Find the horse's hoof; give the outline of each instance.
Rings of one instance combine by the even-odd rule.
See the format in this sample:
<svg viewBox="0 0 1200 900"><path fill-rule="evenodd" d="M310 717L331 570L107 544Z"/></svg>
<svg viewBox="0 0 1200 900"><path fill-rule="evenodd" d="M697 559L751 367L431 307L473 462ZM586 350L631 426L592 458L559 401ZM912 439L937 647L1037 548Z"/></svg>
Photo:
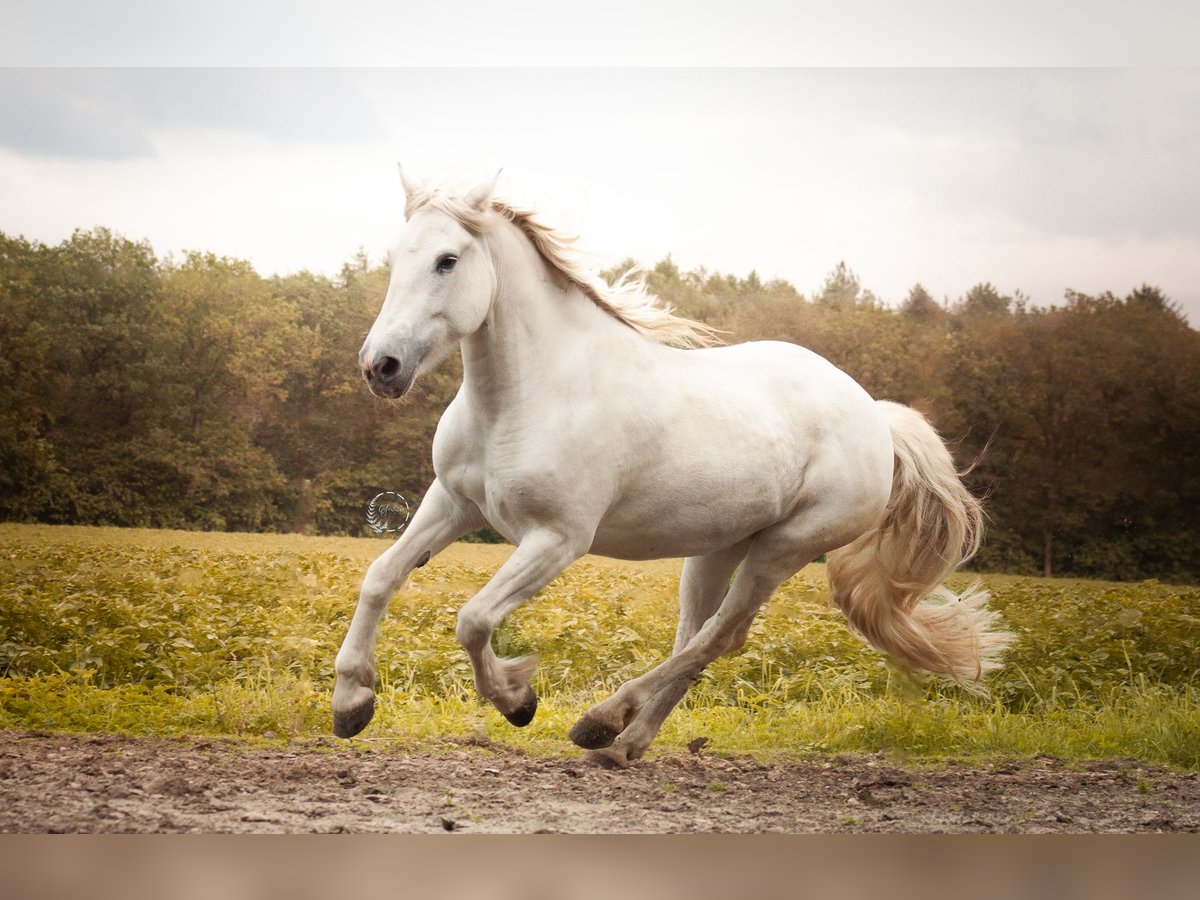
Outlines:
<svg viewBox="0 0 1200 900"><path fill-rule="evenodd" d="M333 733L340 738L350 738L361 732L373 718L375 701L373 694L366 704L347 712L334 711L333 722Z"/></svg>
<svg viewBox="0 0 1200 900"><path fill-rule="evenodd" d="M621 731L590 717L590 715L585 715L572 728L569 733L570 740L581 748L594 750L609 747Z"/></svg>
<svg viewBox="0 0 1200 900"><path fill-rule="evenodd" d="M523 727L527 725L532 721L538 707L538 698L531 688L528 691L528 698L517 709L510 713L504 713L506 720L515 727Z"/></svg>
<svg viewBox="0 0 1200 900"><path fill-rule="evenodd" d="M601 768L612 770L627 769L630 765L630 760L624 751L618 748L607 747L592 750L584 757L588 763Z"/></svg>

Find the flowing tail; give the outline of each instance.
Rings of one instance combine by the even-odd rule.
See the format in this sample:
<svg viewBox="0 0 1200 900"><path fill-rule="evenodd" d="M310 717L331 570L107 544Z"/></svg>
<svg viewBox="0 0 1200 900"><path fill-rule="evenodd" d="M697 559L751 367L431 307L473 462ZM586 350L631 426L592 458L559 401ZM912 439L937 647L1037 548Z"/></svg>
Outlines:
<svg viewBox="0 0 1200 900"><path fill-rule="evenodd" d="M977 582L958 596L940 583L977 551L982 537L983 507L964 487L947 449L935 430L917 410L883 400L878 403L892 431L895 457L893 484L888 505L880 524L851 543L827 555L832 601L869 643L906 666L948 676L973 692L986 694L981 678L1001 666L1000 657L1015 637L999 628L997 614L987 609L988 592Z"/></svg>

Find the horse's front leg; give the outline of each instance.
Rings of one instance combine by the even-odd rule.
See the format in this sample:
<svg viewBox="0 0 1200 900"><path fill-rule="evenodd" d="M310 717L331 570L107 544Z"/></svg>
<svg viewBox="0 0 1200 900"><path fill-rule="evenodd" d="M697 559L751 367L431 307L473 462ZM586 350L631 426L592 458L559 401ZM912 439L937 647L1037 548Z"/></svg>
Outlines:
<svg viewBox="0 0 1200 900"><path fill-rule="evenodd" d="M534 657L503 659L497 656L491 646L492 634L506 616L531 597L586 551L587 544L547 530L541 530L525 535L510 557L487 584L460 610L455 634L469 654L478 691L496 706L511 724L522 727L531 721L537 709L537 697L529 684L535 664Z"/></svg>
<svg viewBox="0 0 1200 900"><path fill-rule="evenodd" d="M484 519L475 506L467 500L454 497L435 479L406 530L395 543L371 564L361 588L359 600L349 628L336 659L336 681L332 703L335 735L347 738L359 733L370 721L374 712L374 688L376 676L374 653L377 626L392 595L414 569L423 565L457 538L483 525Z"/></svg>

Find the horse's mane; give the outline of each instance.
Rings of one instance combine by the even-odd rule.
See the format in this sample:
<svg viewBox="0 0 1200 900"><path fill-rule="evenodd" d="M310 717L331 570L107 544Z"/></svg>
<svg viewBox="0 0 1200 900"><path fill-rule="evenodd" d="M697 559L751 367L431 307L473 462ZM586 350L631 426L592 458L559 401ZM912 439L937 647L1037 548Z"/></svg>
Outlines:
<svg viewBox="0 0 1200 900"><path fill-rule="evenodd" d="M671 306L663 303L647 289L644 271L632 268L611 284L585 264L582 254L575 247L577 237L564 234L540 220L537 213L494 198L481 208L458 196L439 190L425 190L410 196L406 203L406 218L421 208L433 208L448 214L473 233L484 233L496 225L490 214L495 214L519 228L546 261L601 309L648 339L661 343L687 347L710 346L720 343L717 332L706 324L674 315Z"/></svg>

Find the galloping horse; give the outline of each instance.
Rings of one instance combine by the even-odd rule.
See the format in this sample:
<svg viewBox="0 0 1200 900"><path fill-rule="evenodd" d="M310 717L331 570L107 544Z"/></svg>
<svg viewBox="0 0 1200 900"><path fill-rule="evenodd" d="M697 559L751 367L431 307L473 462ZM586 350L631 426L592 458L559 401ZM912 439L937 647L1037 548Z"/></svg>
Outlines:
<svg viewBox="0 0 1200 900"><path fill-rule="evenodd" d="M719 346L710 328L670 314L636 280L609 285L582 265L568 240L530 212L493 198L495 177L462 194L422 188L400 172L406 195L405 230L389 256L391 275L386 297L358 357L371 392L398 399L457 344L461 347L464 383L439 422L432 450L436 476L407 529L368 569L353 618L336 660L333 731L342 738L358 734L374 715L375 630L390 598L411 572L461 536L488 523L516 547L511 556L458 614L456 636L469 655L477 688L513 725L525 726L536 712L532 658L500 659L490 645L494 628L572 562L588 552L628 560L684 556L673 655L589 710L569 733L600 764L623 767L643 754L672 710L708 663L742 647L756 613L785 579L825 552L833 601L862 636L906 666L944 674L977 691L1012 637L997 626L978 585L957 596L939 584L979 547L981 506L966 490L941 439L918 411L873 399L849 376L807 349L778 341Z"/></svg>

